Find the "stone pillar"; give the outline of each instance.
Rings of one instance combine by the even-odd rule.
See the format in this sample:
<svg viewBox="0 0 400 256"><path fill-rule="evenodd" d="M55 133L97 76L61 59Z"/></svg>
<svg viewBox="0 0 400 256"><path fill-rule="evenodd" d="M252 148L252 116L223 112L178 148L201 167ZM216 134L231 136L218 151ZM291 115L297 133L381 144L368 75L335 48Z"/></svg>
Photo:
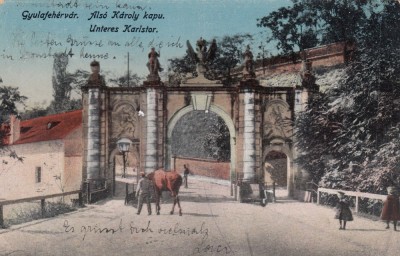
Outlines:
<svg viewBox="0 0 400 256"><path fill-rule="evenodd" d="M88 103L88 119L87 142L87 181L98 179L100 174L100 115L99 111L100 107L100 103L99 99L100 93L100 88L90 88L88 91L89 96Z"/></svg>
<svg viewBox="0 0 400 256"><path fill-rule="evenodd" d="M243 144L243 181L250 182L254 180L255 170L256 165L255 160L255 104L254 106L255 97L254 92L249 90L244 92L244 121Z"/></svg>
<svg viewBox="0 0 400 256"><path fill-rule="evenodd" d="M94 202L91 197L91 193L92 189L103 187L104 182L99 182L102 177L101 170L101 94L104 87L105 89L105 82L103 77L99 74L100 70L100 65L98 61L94 61L90 64L92 72L87 83L87 105L85 106L87 115L86 120L85 138L86 150L85 161L84 166L86 166L85 172L83 176L87 179L82 183L82 189L85 195L86 201L90 203Z"/></svg>
<svg viewBox="0 0 400 256"><path fill-rule="evenodd" d="M156 89L152 88L147 88L147 99L146 130L146 139L145 162L145 173L149 173L154 171L157 167L157 100Z"/></svg>

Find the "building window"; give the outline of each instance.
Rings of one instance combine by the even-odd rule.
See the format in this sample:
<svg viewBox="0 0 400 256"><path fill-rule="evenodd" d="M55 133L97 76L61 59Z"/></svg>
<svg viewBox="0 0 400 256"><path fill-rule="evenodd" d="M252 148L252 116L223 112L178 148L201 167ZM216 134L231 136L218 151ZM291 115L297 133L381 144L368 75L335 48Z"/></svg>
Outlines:
<svg viewBox="0 0 400 256"><path fill-rule="evenodd" d="M60 123L59 121L52 121L54 122L50 122L47 124L47 128L48 130L51 129Z"/></svg>
<svg viewBox="0 0 400 256"><path fill-rule="evenodd" d="M36 167L35 172L35 179L36 183L40 183L41 181L41 173L42 175L41 171L41 167Z"/></svg>

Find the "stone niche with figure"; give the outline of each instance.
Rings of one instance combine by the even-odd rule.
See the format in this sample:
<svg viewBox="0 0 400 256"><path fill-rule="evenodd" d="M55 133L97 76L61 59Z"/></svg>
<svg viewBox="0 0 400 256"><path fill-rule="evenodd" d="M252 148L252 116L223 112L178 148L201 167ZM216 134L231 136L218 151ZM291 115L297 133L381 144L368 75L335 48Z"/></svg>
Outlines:
<svg viewBox="0 0 400 256"><path fill-rule="evenodd" d="M123 161L122 156L117 148L117 141L122 138L126 138L132 141L132 143L126 156L126 177L130 177L135 176L140 165L139 161L140 155L140 142L142 130L141 128L143 121L139 118L140 102L140 92L131 92L124 95L120 94L111 95L110 100L110 111L108 116L109 122L109 141L111 142L109 146L109 152L114 152L115 160L115 175L120 177L123 173Z"/></svg>
<svg viewBox="0 0 400 256"><path fill-rule="evenodd" d="M292 134L292 115L288 103L282 100L276 99L268 102L265 109L264 116L264 125L263 129L264 139L265 139L272 143L277 140L283 143L287 141L287 140L291 140Z"/></svg>
<svg viewBox="0 0 400 256"><path fill-rule="evenodd" d="M109 119L110 127L110 138L112 141L116 140L123 138L127 138L134 142L135 141L139 140L140 134L140 123L138 111L140 110L140 92L135 92L125 95L112 95L110 98L110 111Z"/></svg>
<svg viewBox="0 0 400 256"><path fill-rule="evenodd" d="M116 106L112 113L111 117L112 121L112 136L111 134L112 139L125 138L133 139L138 138L138 116L137 112L134 107L130 104L121 104Z"/></svg>

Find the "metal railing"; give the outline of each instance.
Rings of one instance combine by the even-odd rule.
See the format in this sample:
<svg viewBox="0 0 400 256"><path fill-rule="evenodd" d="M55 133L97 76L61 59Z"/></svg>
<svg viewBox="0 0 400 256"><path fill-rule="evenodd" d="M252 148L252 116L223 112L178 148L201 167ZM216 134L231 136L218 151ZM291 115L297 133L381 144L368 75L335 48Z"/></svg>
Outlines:
<svg viewBox="0 0 400 256"><path fill-rule="evenodd" d="M0 228L4 228L4 223L3 206L27 202L36 201L40 200L41 202L41 213L42 219L45 215L45 200L51 198L60 197L77 194L79 195L79 199L78 200L79 206L83 206L83 198L81 190L74 190L76 191L71 191L62 193L47 195L37 196L33 197L25 198L10 200L0 200Z"/></svg>
<svg viewBox="0 0 400 256"><path fill-rule="evenodd" d="M312 181L310 182L306 182L306 191L309 193L307 197L307 202L311 202L314 203L314 199L317 198L318 198L318 191L319 187L318 184L317 184Z"/></svg>

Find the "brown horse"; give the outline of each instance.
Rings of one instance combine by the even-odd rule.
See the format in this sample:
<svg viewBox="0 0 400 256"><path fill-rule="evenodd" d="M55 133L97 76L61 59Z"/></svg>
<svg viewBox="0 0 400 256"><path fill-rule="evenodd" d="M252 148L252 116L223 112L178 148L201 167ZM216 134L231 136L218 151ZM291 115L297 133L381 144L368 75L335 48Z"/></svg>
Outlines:
<svg viewBox="0 0 400 256"><path fill-rule="evenodd" d="M179 215L182 216L182 212L178 195L180 187L182 184L182 176L175 171L165 171L162 169L160 169L148 174L148 178L153 182L155 191L156 203L156 211L158 216L160 213L160 200L162 191L170 191L172 196L174 197L174 201L172 209L170 213L171 214L175 213L174 212L175 205L178 204L179 210Z"/></svg>

